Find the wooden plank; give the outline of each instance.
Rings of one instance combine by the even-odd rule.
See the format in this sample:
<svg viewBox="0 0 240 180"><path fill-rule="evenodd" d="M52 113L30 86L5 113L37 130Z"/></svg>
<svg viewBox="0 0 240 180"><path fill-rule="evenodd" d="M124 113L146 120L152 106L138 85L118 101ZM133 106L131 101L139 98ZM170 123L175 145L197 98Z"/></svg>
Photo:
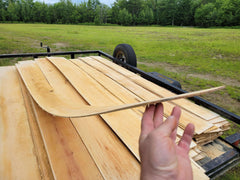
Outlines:
<svg viewBox="0 0 240 180"><path fill-rule="evenodd" d="M88 58L82 58L83 61L102 72L127 88L138 96L144 99L144 100L155 99L159 98L158 96L148 91L142 87L138 85L133 82L128 78L117 72L97 61L91 58L86 57ZM212 123L208 123L201 118L193 114L188 112L183 109L179 124L183 126L185 128L187 124L191 122L191 123L195 124L195 133L200 134L214 125L210 124ZM168 117L171 113L172 109L174 106L173 104L166 102L164 104L163 102L165 109L165 113L166 113Z"/></svg>
<svg viewBox="0 0 240 180"><path fill-rule="evenodd" d="M104 179L139 179L140 173L140 166L138 162L110 129L99 116L91 116L93 117L79 118L71 118L72 122L87 148L89 152L94 160ZM80 95L75 90L69 83L65 77L48 61L45 59L37 59L37 63L46 77L48 81L56 91L67 93L72 101L79 101L86 106L86 103Z"/></svg>
<svg viewBox="0 0 240 180"><path fill-rule="evenodd" d="M41 179L41 177L37 162L37 160L31 134L29 127L27 114L26 112L17 74L15 67L0 67L0 179Z"/></svg>
<svg viewBox="0 0 240 180"><path fill-rule="evenodd" d="M99 56L94 56L96 57L92 57L105 65L111 68L125 76L144 88L161 97L168 97L176 95L166 89L159 86L149 81L122 67L120 67L114 63L103 58ZM206 120L209 120L218 117L219 115L201 106L197 105L186 99L178 99L171 102L175 105L177 105L182 108L189 111L202 118Z"/></svg>
<svg viewBox="0 0 240 180"><path fill-rule="evenodd" d="M50 165L48 158L48 157L40 131L35 116L33 108L29 102L29 100L27 97L27 92L26 88L22 88L24 85L22 81L19 76L19 81L21 85L21 88L22 92L26 110L27 111L28 119L29 124L32 136L33 142L35 147L35 151L38 164L41 174L41 178L46 180L50 180L54 179Z"/></svg>
<svg viewBox="0 0 240 180"><path fill-rule="evenodd" d="M39 128L44 141L48 155L51 167L53 172L54 178L59 179L94 179L103 179L100 173L93 160L89 154L86 148L81 139L78 135L74 127L68 118L64 118L53 116L44 111L34 102L30 96L24 98L29 100L33 107Z"/></svg>

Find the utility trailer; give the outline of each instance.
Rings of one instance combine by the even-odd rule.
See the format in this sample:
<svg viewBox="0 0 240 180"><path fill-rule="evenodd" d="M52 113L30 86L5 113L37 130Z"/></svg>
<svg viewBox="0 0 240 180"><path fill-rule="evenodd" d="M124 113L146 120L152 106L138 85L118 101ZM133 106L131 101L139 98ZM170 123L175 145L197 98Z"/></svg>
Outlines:
<svg viewBox="0 0 240 180"><path fill-rule="evenodd" d="M146 80L155 84L156 85L166 89L176 94L187 93L181 87L180 83L172 79L158 73L154 72L148 73L141 70L136 67L136 56L134 51L130 45L125 44L121 44L116 47L112 56L108 54L98 50L88 51L80 51L58 52L52 52L48 46L46 47L47 51L46 53L37 53L15 54L6 54L0 55L0 60L3 58L9 58L30 57L34 58L45 57L49 57L62 56L69 55L71 59L75 59L77 55L85 56L89 55L96 54L100 57L103 57L108 59L122 67ZM226 138L219 137L206 144L202 145L201 148L204 153L196 162L199 165L204 169L207 176L211 178L215 178L224 173L239 163L240 159L240 151L239 147L240 133L236 133ZM196 104L206 108L211 111L218 114L227 119L240 125L240 116L232 113L214 104L199 97L193 97L189 99ZM0 167L2 166L1 170L5 168L6 162L1 161ZM53 174L53 178L59 179L54 172ZM131 151L131 148L125 145L127 150ZM46 143L43 135L42 133L43 138L42 143ZM53 169L52 165L50 159L50 169ZM121 140L119 141L124 141L115 132L115 133ZM0 113L4 114L2 106L2 110ZM107 124L111 127L109 128L112 129L111 125ZM0 147L3 149L2 144ZM2 149L1 153L4 153ZM101 168L97 167L99 168L101 173ZM3 128L1 131L4 132ZM2 114L2 119L4 117ZM47 152L47 157L49 152Z"/></svg>

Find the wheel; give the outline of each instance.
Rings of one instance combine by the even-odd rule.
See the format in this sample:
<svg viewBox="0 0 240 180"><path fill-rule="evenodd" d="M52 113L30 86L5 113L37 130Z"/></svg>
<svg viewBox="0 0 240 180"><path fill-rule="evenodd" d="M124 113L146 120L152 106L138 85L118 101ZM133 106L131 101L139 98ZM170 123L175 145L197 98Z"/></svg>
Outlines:
<svg viewBox="0 0 240 180"><path fill-rule="evenodd" d="M113 54L113 58L114 57L126 63L135 67L137 66L137 62L136 55L132 47L128 44L119 44L119 46L118 44L114 50Z"/></svg>

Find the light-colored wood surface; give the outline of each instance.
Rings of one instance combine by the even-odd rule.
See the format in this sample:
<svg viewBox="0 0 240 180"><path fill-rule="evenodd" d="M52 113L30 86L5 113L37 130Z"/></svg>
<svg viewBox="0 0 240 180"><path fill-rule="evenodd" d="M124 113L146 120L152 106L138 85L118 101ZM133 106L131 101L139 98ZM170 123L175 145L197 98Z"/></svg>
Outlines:
<svg viewBox="0 0 240 180"><path fill-rule="evenodd" d="M80 94L84 96L87 101L91 104L91 102L98 103L100 102L103 103L106 101L107 96L103 96L106 98L104 99L100 98L99 102L94 101L89 97L88 99L88 94L94 94L99 92L95 92L97 91L84 92L80 85L77 83L76 76L78 79L78 81L85 82L83 83L87 86L91 86L92 85L88 83L92 81L93 81L89 76L86 80L87 75L82 71L79 74L80 70L75 69L77 68L68 64L70 63L65 63L66 61L65 60L61 60L57 58L48 58L52 63L56 65L67 78L72 85L77 89ZM118 135L119 135L122 140L135 155L139 160L139 158L137 144L133 144L133 146L129 140L129 138L130 138L127 133L131 133L132 135L132 140L134 136L140 137L139 136L139 134L134 133L132 127L135 127L131 126L130 122L122 124L122 122L119 127L119 121L120 121L124 120L120 118L124 118L123 114L114 114L120 112L115 112L103 115L102 115L103 118ZM199 175L199 169L194 166L196 165L193 165L194 171L193 173L196 178L200 177L204 177L204 173L202 176L202 171ZM104 92L100 87L96 87L96 84L93 86L99 91L103 93ZM111 122L118 122L118 126L115 125L117 124L112 124ZM124 126L125 130L126 131L121 131L122 126L123 128ZM68 69L70 70L71 68L71 73L66 73L69 72ZM126 130L130 130L132 132L127 132ZM97 95L99 94L96 94L96 97L101 97ZM113 102L114 100L115 99L111 98ZM131 116L127 118L129 118L132 120L134 120L130 118ZM135 139L135 143L139 143L136 141ZM130 115L129 111L127 114ZM108 116L108 115L112 115L113 116ZM137 126L134 128L137 129Z"/></svg>
<svg viewBox="0 0 240 180"><path fill-rule="evenodd" d="M31 179L41 179L41 175L39 169L37 159L35 155L35 150L28 122L27 112L26 112L17 73L15 67L0 67L0 179L18 179L22 180Z"/></svg>
<svg viewBox="0 0 240 180"><path fill-rule="evenodd" d="M140 171L140 167L139 163L136 159L125 147L108 126L104 122L99 116L90 116L92 117L78 118L70 118L73 124L88 150L91 156L94 160L96 164L104 179L139 179ZM37 62L38 65L47 78L48 81L55 90L61 93L63 92L69 95L71 100L74 101L76 100L82 102L83 105L86 105L86 103L77 92L71 85L63 75L57 70L55 66L45 59L38 59ZM127 161L123 161L124 158Z"/></svg>
<svg viewBox="0 0 240 180"><path fill-rule="evenodd" d="M68 179L103 179L101 174L98 169L94 161L88 152L84 144L77 133L74 127L68 118L56 117L51 115L39 108L37 104L32 100L31 100L42 135L47 151L52 169L55 179L63 180Z"/></svg>
<svg viewBox="0 0 240 180"><path fill-rule="evenodd" d="M112 106L123 103L113 95L107 91L104 87L99 84L87 74L74 64L69 62L64 59L56 58L48 58L63 74L73 86L84 98L91 106L101 106L102 104ZM102 114L101 116L104 120L113 130L133 153L137 159L139 159L138 144L138 139L140 132L141 117L132 110L128 108L127 110L112 112L114 113Z"/></svg>
<svg viewBox="0 0 240 180"><path fill-rule="evenodd" d="M100 57L86 57L72 60L56 57L48 57L34 60L36 61L22 61L17 64L18 73L14 67L14 76L4 76L9 67L0 68L0 92L1 102L0 115L0 123L7 123L2 119L6 116L4 103L14 108L7 107L7 113L23 112L27 118L24 122L28 125L28 129L24 135L28 134L24 139L29 140L28 144L32 146L31 157L26 159L26 163L32 160L36 163L39 178L48 179L139 179L140 173L140 160L138 152L138 141L140 130L141 118L144 110L144 106L94 116L73 118L65 118L60 116L67 116L72 117L77 116L83 112L91 113L98 108L97 112L105 111L114 106L114 108L131 104L139 103L154 103L149 101L167 97L171 97L175 95L167 90L158 86L123 68ZM230 126L225 119L216 114L185 99L181 99L164 102L165 114L164 120L170 115L172 108L176 105L180 106L183 112L177 133L176 144L183 134L183 130L187 123L195 121L196 131L195 137L197 144L193 142L191 145L190 157L196 160L204 158L203 152L199 149L199 145L211 141L220 135ZM4 133L12 133L13 129L20 128L11 121L9 121L7 126L0 127L0 133L1 145L6 143L8 148L11 143L4 141ZM192 163L194 179L209 179L204 174L204 170L193 161ZM8 92L9 88L14 86L15 77L19 78L17 91L21 91L19 98L16 98L17 92L13 97L18 100L18 107L8 96L16 90L12 90ZM8 167L9 164L0 159L0 168L1 172ZM0 155L3 157L4 148L0 147ZM12 135L7 138L12 137L19 132L15 131ZM10 81L11 83L6 85L1 83ZM16 174L20 171L15 171L11 174ZM6 97L9 101L1 100ZM18 108L25 110L21 112ZM22 88L20 90L19 81ZM10 123L13 128L9 128Z"/></svg>
<svg viewBox="0 0 240 180"><path fill-rule="evenodd" d="M157 103L185 97L189 97L197 95L216 90L223 87L214 88L204 91L182 95L177 95L173 97L167 98L156 99L157 97L153 100L144 101L137 103L125 105L120 105L123 103L118 103L118 105L110 103L105 106L96 105L94 104L91 106L80 106L77 102L76 104L70 103L69 99L63 94L56 94L55 92L48 83L40 70L33 62L29 61L28 63L21 63L17 65L17 67L31 95L41 108L48 112L57 116L68 117L81 117L100 114L105 113L113 112L114 111L132 108L149 104ZM65 59L61 58L61 62L63 62L71 68L76 67L69 63L65 63ZM89 86L88 88L95 88L93 83L93 86ZM205 124L202 122L200 128ZM100 87L97 83L95 87ZM75 70L76 73L79 73L78 70ZM68 68L66 71L71 72ZM48 59L53 60L53 57ZM196 129L197 134L199 129ZM211 124L209 122L206 126ZM59 62L60 58L57 58ZM207 127L203 127L206 129ZM67 67L61 67L66 68ZM81 107L81 109L78 108Z"/></svg>
<svg viewBox="0 0 240 180"><path fill-rule="evenodd" d="M83 61L90 65L94 67L117 82L121 84L137 95L147 101L147 100L158 99L159 97L144 88L133 82L121 74L114 70L91 58L87 57L86 58L82 58ZM187 124L191 122L191 123L195 124L196 129L195 130L196 133L199 134L212 127L213 125L210 123L205 122L204 120L197 116L183 109L179 124L183 126L181 127L185 128ZM173 104L166 102L162 104L164 104L166 116L170 116L172 110L174 106Z"/></svg>
<svg viewBox="0 0 240 180"><path fill-rule="evenodd" d="M96 57L90 57L102 63L106 66L118 72L129 79L148 90L157 95L160 97L168 97L176 95L170 91L155 84L149 81L130 71L118 65L99 56L94 56ZM209 120L214 118L219 117L219 115L205 108L193 103L190 101L186 99L178 99L170 102L174 104L175 105L177 105L183 109L184 109L206 120Z"/></svg>
<svg viewBox="0 0 240 180"><path fill-rule="evenodd" d="M49 160L48 157L40 131L39 127L37 123L33 108L29 100L28 95L28 91L27 91L21 78L19 76L19 80L21 88L21 89L23 96L25 106L28 116L28 120L30 128L33 141L35 147L35 151L38 164L41 175L41 178L45 180L52 180L54 179L51 167L50 166Z"/></svg>

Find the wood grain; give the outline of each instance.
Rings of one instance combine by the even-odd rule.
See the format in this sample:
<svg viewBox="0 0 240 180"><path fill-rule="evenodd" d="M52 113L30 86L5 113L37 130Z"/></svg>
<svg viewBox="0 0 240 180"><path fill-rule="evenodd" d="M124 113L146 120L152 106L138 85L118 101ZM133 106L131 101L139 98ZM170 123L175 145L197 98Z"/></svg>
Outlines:
<svg viewBox="0 0 240 180"><path fill-rule="evenodd" d="M114 70L127 78L132 81L160 97L168 97L176 95L170 91L151 82L132 72L110 61L99 56L93 56L95 57L90 57L102 63L106 66ZM189 100L185 99L178 99L170 102L180 107L183 109L188 111L206 120L209 120L214 118L219 117L219 115L205 108L194 103Z"/></svg>
<svg viewBox="0 0 240 180"><path fill-rule="evenodd" d="M139 179L140 173L140 164L132 154L128 150L125 146L118 138L108 125L98 116L90 116L92 117L78 118L70 118L73 124L88 150L88 151L96 164L104 179ZM83 98L79 95L63 75L56 68L52 63L45 59L38 59L37 62L38 65L47 78L48 81L54 89L60 93L65 92L73 102L76 100L82 102L83 105L87 105Z"/></svg>
<svg viewBox="0 0 240 180"><path fill-rule="evenodd" d="M126 77L116 71L115 71L99 62L91 58L87 57L85 58L81 58L81 60L82 60L93 67L97 69L106 75L122 85L126 87L130 91L134 93L139 97L143 98L145 100L159 99L159 96L158 96L154 94L137 84L133 82ZM213 126L211 123L205 122L205 120L195 115L194 114L183 109L179 123L184 129L189 122L194 123L196 128L195 130L197 134L200 134ZM165 115L166 117L170 116L172 110L175 105L168 102L164 102L166 103L163 103L165 108Z"/></svg>
<svg viewBox="0 0 240 180"><path fill-rule="evenodd" d="M38 166L37 159L35 155L35 150L28 122L27 112L26 112L17 73L15 67L0 67L0 179L36 179L41 179L41 175Z"/></svg>
<svg viewBox="0 0 240 180"><path fill-rule="evenodd" d="M68 118L55 117L42 110L33 100L31 100L42 135L46 147L53 173L55 178L60 180L71 179L103 179L103 178L92 158L88 152L84 144L76 132L74 127Z"/></svg>

